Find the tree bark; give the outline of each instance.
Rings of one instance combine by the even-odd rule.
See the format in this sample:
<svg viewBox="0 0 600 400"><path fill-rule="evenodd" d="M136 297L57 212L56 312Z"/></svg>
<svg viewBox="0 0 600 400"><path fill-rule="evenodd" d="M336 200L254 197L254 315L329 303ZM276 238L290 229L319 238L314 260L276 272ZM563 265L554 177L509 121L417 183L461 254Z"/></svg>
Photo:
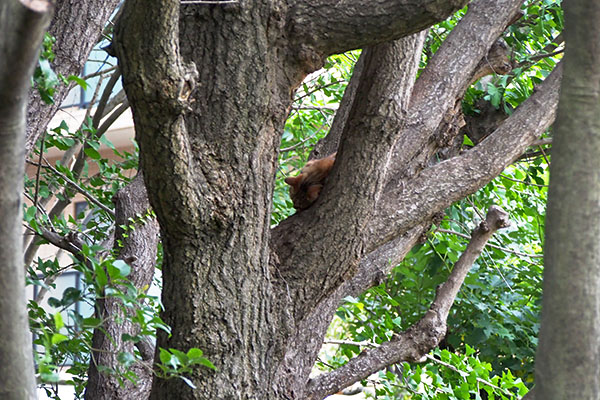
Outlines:
<svg viewBox="0 0 600 400"><path fill-rule="evenodd" d="M135 363L130 368L136 375L136 384L129 381L121 382L116 375L102 373L101 367L116 369L122 368L118 358L119 352L134 354L134 342L122 339L124 334L134 337L139 334L139 326L126 320L123 315L124 308L121 300L115 297L107 297L96 300L96 317L104 321L102 327L94 330L92 344L93 349L86 388L85 398L91 400L106 400L115 399L124 400L145 399L149 397L152 381L152 373L153 351L147 359L142 351L142 360ZM123 260L131 266L131 273L128 277L132 285L141 291L146 291L152 285L159 237L159 227L155 218L144 218L143 222L137 222L132 226L131 220L148 215L150 207L143 179L142 171L125 187L117 192L114 198L116 216L115 221L116 230L113 250L118 254L118 259ZM126 309L131 313L135 313L136 309ZM129 229L123 230L126 225Z"/></svg>
<svg viewBox="0 0 600 400"><path fill-rule="evenodd" d="M22 248L22 195L24 174L25 116L27 95L42 39L51 17L52 5L51 1L8 0L0 3L0 52L3 56L0 60L0 158L5 167L0 169L0 235L2 242L0 249L1 270L0 278L0 330L0 397L4 399L37 399L34 372L32 344L26 307L25 282Z"/></svg>
<svg viewBox="0 0 600 400"><path fill-rule="evenodd" d="M88 59L91 51L98 41L107 21L121 0L57 0L53 19L50 26L49 33L57 39L53 47L56 58L51 64L55 72L66 77L80 74L85 63ZM66 85L61 83L54 92L54 104L47 104L42 101L36 89L30 90L27 109L27 132L25 148L28 155L40 136L46 129L51 119L56 113L74 84Z"/></svg>
<svg viewBox="0 0 600 400"><path fill-rule="evenodd" d="M564 73L553 145L546 231L545 261L541 326L536 362L536 398L548 400L559 399L597 399L600 395L600 375L597 370L600 360L600 243L598 239L600 232L600 128L600 56L595 45L600 37L600 26L596 23L600 17L600 3L589 2L564 2L566 47Z"/></svg>

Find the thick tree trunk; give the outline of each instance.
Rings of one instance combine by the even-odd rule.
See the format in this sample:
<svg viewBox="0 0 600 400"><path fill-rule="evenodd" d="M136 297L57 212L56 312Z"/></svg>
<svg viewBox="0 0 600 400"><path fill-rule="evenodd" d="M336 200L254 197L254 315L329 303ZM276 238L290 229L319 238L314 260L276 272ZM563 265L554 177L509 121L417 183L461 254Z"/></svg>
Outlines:
<svg viewBox="0 0 600 400"><path fill-rule="evenodd" d="M2 242L0 249L0 359L0 398L9 400L36 399L32 344L26 308L25 281L22 248L22 197L25 156L25 110L28 91L43 35L50 21L52 6L51 1L26 1L8 0L0 3L0 93L0 158L3 166L0 170L0 235Z"/></svg>
<svg viewBox="0 0 600 400"><path fill-rule="evenodd" d="M600 38L600 4L592 1L564 2L566 48L564 74L553 144L546 235L542 313L539 345L536 358L536 379L535 398L544 400L573 399L598 399L600 395L600 376L598 369L600 359L600 222L600 55L596 46Z"/></svg>

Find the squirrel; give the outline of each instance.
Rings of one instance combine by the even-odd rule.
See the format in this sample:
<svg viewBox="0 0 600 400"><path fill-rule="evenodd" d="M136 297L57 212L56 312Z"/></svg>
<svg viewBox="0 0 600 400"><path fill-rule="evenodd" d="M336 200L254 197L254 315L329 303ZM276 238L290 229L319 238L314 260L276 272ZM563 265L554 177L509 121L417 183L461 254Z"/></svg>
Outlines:
<svg viewBox="0 0 600 400"><path fill-rule="evenodd" d="M289 192L295 209L300 211L308 208L316 201L319 196L325 181L335 161L336 152L324 158L308 161L296 177L287 177L284 182L290 185Z"/></svg>

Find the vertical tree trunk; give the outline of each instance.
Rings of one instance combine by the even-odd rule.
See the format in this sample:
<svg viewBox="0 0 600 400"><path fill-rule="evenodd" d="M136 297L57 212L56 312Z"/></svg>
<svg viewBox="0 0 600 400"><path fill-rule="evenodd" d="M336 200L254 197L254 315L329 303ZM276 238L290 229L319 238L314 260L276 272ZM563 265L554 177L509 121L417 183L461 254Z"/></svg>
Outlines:
<svg viewBox="0 0 600 400"><path fill-rule="evenodd" d="M22 247L22 197L25 156L25 108L31 78L44 32L50 20L52 5L49 1L32 2L28 1L7 0L0 3L0 90L0 159L2 163L0 170L0 237L2 241L0 248L0 359L0 398L9 400L36 399L32 345L28 327Z"/></svg>
<svg viewBox="0 0 600 400"><path fill-rule="evenodd" d="M545 400L562 399L598 399L600 395L600 375L597 368L600 363L600 130L600 53L597 46L600 41L600 3L593 1L564 2L566 27L565 32L566 41L565 66L554 138L546 232L545 265L540 339L536 360L536 398Z"/></svg>
<svg viewBox="0 0 600 400"><path fill-rule="evenodd" d="M193 390L180 380L155 379L152 394L154 399L230 398L243 399L274 398L271 384L281 343L276 332L280 327L271 302L273 297L269 267L269 238L271 199L279 139L277 130L285 120L284 111L291 101L289 87L273 79L278 73L266 68L278 64L268 45L265 15L269 10L268 1L230 7L225 6L193 7L183 10L182 37L189 36L195 39L180 42L182 57L179 57L179 0L161 0L148 7L144 1L127 1L117 31L116 47L129 101L134 104L133 113L148 194L161 226L164 247L163 288L164 320L174 328L171 336L159 333L157 346L185 351L192 347L199 347L217 367L218 372L199 367L189 377L199 389ZM137 31L147 31L146 40L161 51L154 53L150 47L140 46ZM152 21L153 29L147 30L148 21ZM199 78L192 63L199 66ZM233 18L224 24L228 14Z"/></svg>
<svg viewBox="0 0 600 400"><path fill-rule="evenodd" d="M138 376L135 386L131 381L120 382L118 375L102 374L100 367L121 368L118 358L120 352L134 353L134 342L124 341L122 335L136 336L139 332L139 326L121 318L124 311L123 303L119 298L111 296L96 300L96 316L106 321L101 327L94 330L92 346L94 350L91 356L85 395L86 400L108 400L112 399L127 400L145 399L149 397L152 381L151 371L154 353L142 354L143 360L129 367ZM141 170L136 177L125 187L117 192L114 197L116 218L115 223L116 228L114 244L114 250L118 258L128 263L132 268L128 278L133 285L140 290L147 289L152 283L154 273L159 235L159 228L156 219L145 219L132 225L131 219L138 220L140 215L146 216L150 207ZM131 228L124 232L123 225ZM127 309L132 315L136 310Z"/></svg>

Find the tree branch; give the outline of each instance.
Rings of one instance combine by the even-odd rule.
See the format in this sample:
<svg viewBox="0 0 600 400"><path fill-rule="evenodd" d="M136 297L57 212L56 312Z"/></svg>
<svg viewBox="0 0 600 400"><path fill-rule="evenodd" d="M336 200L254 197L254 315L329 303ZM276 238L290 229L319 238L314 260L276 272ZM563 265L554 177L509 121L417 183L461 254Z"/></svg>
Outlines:
<svg viewBox="0 0 600 400"><path fill-rule="evenodd" d="M524 103L489 136L479 144L461 155L435 165L423 171L416 177L397 188L390 190L384 194L377 215L370 226L371 242L367 247L373 249L423 220L428 218L463 197L474 192L494 178L524 152L554 121L562 72L560 64Z"/></svg>
<svg viewBox="0 0 600 400"><path fill-rule="evenodd" d="M394 149L390 177L412 175L420 168L410 162L429 140L440 124L449 109L453 108L457 100L461 98L480 62L508 24L518 12L522 0L503 0L494 2L484 1L476 1L471 4L467 13L452 31L434 55L416 82L405 129Z"/></svg>
<svg viewBox="0 0 600 400"><path fill-rule="evenodd" d="M477 229L473 232L471 240L464 252L456 263L446 282L438 287L434 301L425 315L421 320L404 332L394 336L390 341L386 342L375 348L366 350L343 366L331 372L320 375L309 381L307 387L307 400L316 400L338 391L359 380L363 379L389 365L403 361L416 362L421 362L429 351L438 345L446 331L446 321L449 311L464 280L473 263L481 253L486 243L496 231L509 225L508 214L497 206L491 206L485 221L481 222Z"/></svg>
<svg viewBox="0 0 600 400"><path fill-rule="evenodd" d="M295 38L296 46L302 49L298 54L301 58L308 50L307 45L322 56L326 56L397 39L421 31L446 18L466 4L467 0L427 0L419 2L419 6L409 0L381 0L369 2L368 8L362 0L321 0L307 2L289 1L291 9L288 24L289 37Z"/></svg>
<svg viewBox="0 0 600 400"><path fill-rule="evenodd" d="M163 170L167 171L172 179L158 187L158 181L146 182L149 191L165 197L154 205L157 214L166 217L173 215L172 209L178 209L177 225L180 226L187 221L192 229L198 220L199 205L209 201L191 188L197 181L187 129L183 117L190 109L191 95L195 88L198 73L194 64L183 64L179 51L179 0L157 0L150 6L143 1L132 0L125 2L121 17L115 31L114 47L119 59L119 65L124 77L124 88L131 103L137 105L133 114L135 124L136 138L140 147L140 168L145 171L147 178L153 175L157 165ZM138 38L143 36L152 46L140 46ZM149 52L154 48L161 48L161 58ZM160 80L151 83L146 80L149 76L161 76ZM147 26L149 21L153 21L154 28L148 31ZM165 206L165 210L158 209Z"/></svg>
<svg viewBox="0 0 600 400"><path fill-rule="evenodd" d="M299 315L303 314L324 296L328 295L341 284L340 276L353 274L359 260L363 237L363 229L373 210L373 203L378 198L384 182L390 145L401 131L398 125L402 120L387 117L391 114L402 114L407 105L417 69L425 34L421 33L393 42L372 47L366 50L364 79L360 82L351 112L351 120L346 124L342 137L342 144L328 182L316 205L285 221L276 228L276 238L284 238L287 244L295 245L310 242L311 246L299 251L299 246L292 251L279 254L279 260L285 260L285 264L279 271L288 283L295 282L292 286L300 297L295 302ZM329 241L322 241L323 231L330 237L344 237L349 238L333 247ZM336 260L337 269L316 260ZM297 267L300 263L313 270L302 270L302 276L298 275ZM311 229L314 220L320 220L320 230ZM309 280L309 276L321 276L321 281ZM349 206L354 210L351 214L344 211ZM299 236L297 241L289 238L295 235ZM277 250L292 250L278 246ZM308 286L306 282L312 282L313 287Z"/></svg>

